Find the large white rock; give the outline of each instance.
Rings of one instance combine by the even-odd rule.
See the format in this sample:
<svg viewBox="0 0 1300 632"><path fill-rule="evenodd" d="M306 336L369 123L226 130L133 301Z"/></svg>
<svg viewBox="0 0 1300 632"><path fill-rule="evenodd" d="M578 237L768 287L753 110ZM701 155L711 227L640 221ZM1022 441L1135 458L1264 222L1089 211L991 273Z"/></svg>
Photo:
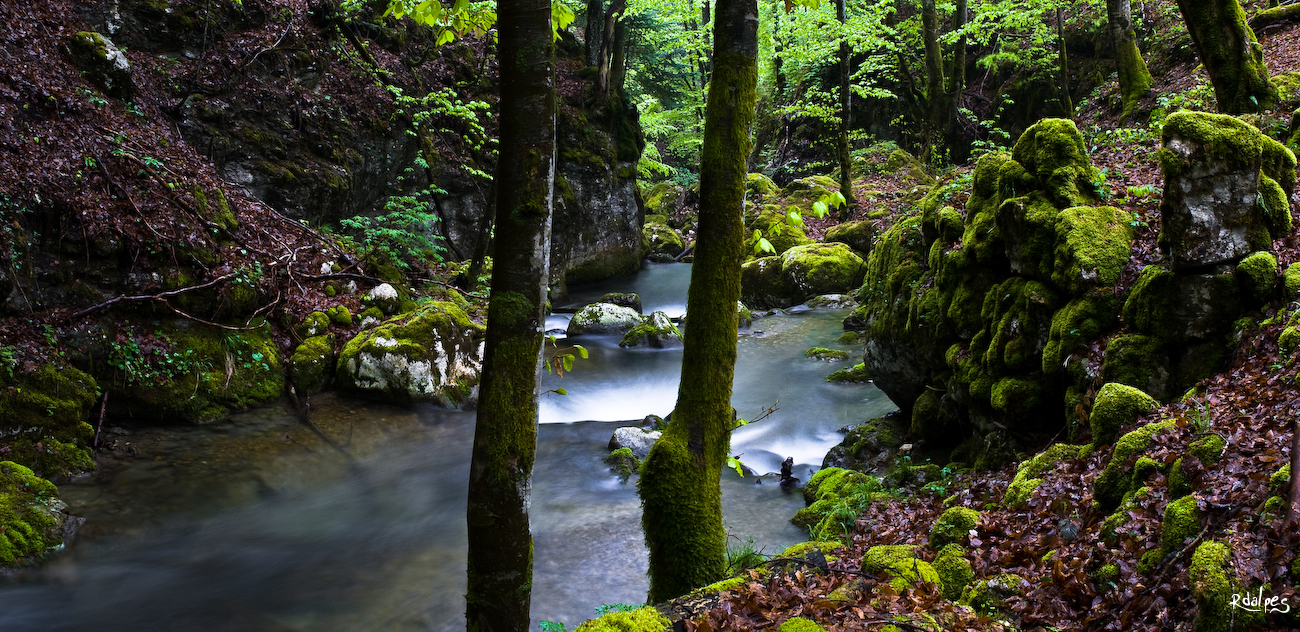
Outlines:
<svg viewBox="0 0 1300 632"><path fill-rule="evenodd" d="M434 401L451 408L475 400L481 367L482 340L485 329L472 321L454 303L436 302L362 332L348 343L340 354L335 382L340 388L399 403Z"/></svg>
<svg viewBox="0 0 1300 632"><path fill-rule="evenodd" d="M608 445L610 450L615 450L626 447L630 449L638 458L643 460L647 457L652 445L659 439L662 433L658 431L645 431L637 427L621 427L615 431Z"/></svg>
<svg viewBox="0 0 1300 632"><path fill-rule="evenodd" d="M597 303L586 306L575 315L570 321L566 330L567 335L596 334L623 334L642 323L644 319L642 315L630 308L607 303Z"/></svg>

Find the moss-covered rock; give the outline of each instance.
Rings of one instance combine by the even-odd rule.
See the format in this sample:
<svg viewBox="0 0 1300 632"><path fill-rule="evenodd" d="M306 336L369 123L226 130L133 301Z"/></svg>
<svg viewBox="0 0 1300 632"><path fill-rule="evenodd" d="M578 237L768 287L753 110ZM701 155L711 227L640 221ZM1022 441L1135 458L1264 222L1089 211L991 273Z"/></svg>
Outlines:
<svg viewBox="0 0 1300 632"><path fill-rule="evenodd" d="M1300 262L1289 264L1284 273L1283 278L1284 298L1288 301L1293 301L1300 297Z"/></svg>
<svg viewBox="0 0 1300 632"><path fill-rule="evenodd" d="M870 420L849 430L842 442L829 450L823 462L823 468L851 468L859 470L865 470L878 464L882 464L902 442L904 429L900 427L898 416L889 416Z"/></svg>
<svg viewBox="0 0 1300 632"><path fill-rule="evenodd" d="M1119 529L1131 521L1131 512L1140 509L1139 501L1151 494L1149 487L1140 487L1126 495L1118 508L1103 521L1099 531L1099 537L1103 542L1114 545L1118 542Z"/></svg>
<svg viewBox="0 0 1300 632"><path fill-rule="evenodd" d="M1105 511L1111 511L1122 501L1125 494L1129 491L1132 478L1132 469L1130 464L1138 456L1147 449L1153 436L1173 426L1174 420L1167 420L1147 424L1126 434L1117 441L1110 459L1102 473L1093 483L1093 498Z"/></svg>
<svg viewBox="0 0 1300 632"><path fill-rule="evenodd" d="M1137 332L1166 339L1172 337L1172 311L1176 296L1175 277L1173 273L1159 266L1150 265L1143 268L1132 288L1123 308L1123 320Z"/></svg>
<svg viewBox="0 0 1300 632"><path fill-rule="evenodd" d="M1281 185L1273 179L1265 175L1260 175L1259 198L1263 213L1263 220L1270 236L1278 238L1285 236L1290 232L1292 223L1291 218L1289 196Z"/></svg>
<svg viewBox="0 0 1300 632"><path fill-rule="evenodd" d="M1006 601L1012 597L1020 595L1029 585L1027 581L1018 575L1014 574L1003 574L986 581L981 581L969 586L963 594L959 602L981 611L1000 609L1006 605Z"/></svg>
<svg viewBox="0 0 1300 632"><path fill-rule="evenodd" d="M791 224L786 221L786 211L775 205L766 205L761 212L746 221L746 239L744 245L746 256L764 256L769 255L778 256L795 247L814 243L800 226ZM771 247L771 251L763 251L760 245L760 238L766 240Z"/></svg>
<svg viewBox="0 0 1300 632"><path fill-rule="evenodd" d="M939 584L942 595L953 602L960 598L963 592L974 577L973 565L966 557L966 552L961 546L954 544L946 544L936 555L932 564L939 578Z"/></svg>
<svg viewBox="0 0 1300 632"><path fill-rule="evenodd" d="M91 470L95 467L89 449L95 431L87 422L99 392L96 381L90 376L74 368L44 364L33 372L10 374L0 368L0 436L4 437L7 459L29 468L46 477L65 476Z"/></svg>
<svg viewBox="0 0 1300 632"><path fill-rule="evenodd" d="M873 222L863 221L851 221L835 225L826 230L824 242L829 243L844 243L865 258L870 252L877 235L877 231Z"/></svg>
<svg viewBox="0 0 1300 632"><path fill-rule="evenodd" d="M757 259L744 263L741 268L742 302L746 305L758 309L764 309L785 307L799 303L793 291L788 287L782 273L782 258L774 256Z"/></svg>
<svg viewBox="0 0 1300 632"><path fill-rule="evenodd" d="M1121 384L1136 388L1155 397L1164 398L1168 397L1173 386L1168 356L1161 340L1157 337L1137 334L1131 334L1117 337L1108 343L1103 359L1102 377L1105 382Z"/></svg>
<svg viewBox="0 0 1300 632"><path fill-rule="evenodd" d="M1188 447L1187 456L1181 457L1174 462L1170 469L1168 481L1169 492L1172 499L1180 498L1194 492L1183 468L1184 460L1188 458L1194 458L1205 467L1219 462L1227 442L1218 434L1210 434L1193 441Z"/></svg>
<svg viewBox="0 0 1300 632"><path fill-rule="evenodd" d="M304 321L295 327L295 331L301 340L326 334L331 323L331 319L326 313L319 311L315 311L305 317Z"/></svg>
<svg viewBox="0 0 1300 632"><path fill-rule="evenodd" d="M646 346L652 348L663 348L680 345L682 341L681 333L665 313L661 311L657 311L644 319L642 323L634 327L627 332L620 343L620 347L631 347Z"/></svg>
<svg viewBox="0 0 1300 632"><path fill-rule="evenodd" d="M72 62L85 74L87 78L109 96L126 100L132 98L134 87L131 63L124 53L107 38L93 31L82 31L75 34L66 44Z"/></svg>
<svg viewBox="0 0 1300 632"><path fill-rule="evenodd" d="M1163 515L1159 546L1155 554L1149 557L1144 557L1138 568L1139 573L1149 574L1163 558L1181 549L1188 540L1196 536L1201 529L1200 518L1195 497L1188 495L1167 504Z"/></svg>
<svg viewBox="0 0 1300 632"><path fill-rule="evenodd" d="M584 307L571 318L567 326L566 333L571 336L580 335L598 335L625 334L645 321L641 314L630 308L607 303L594 303Z"/></svg>
<svg viewBox="0 0 1300 632"><path fill-rule="evenodd" d="M865 265L861 258L844 244L818 244L814 243L789 249L781 257L781 273L786 286L802 301L817 295L845 292L861 285L865 271Z"/></svg>
<svg viewBox="0 0 1300 632"><path fill-rule="evenodd" d="M57 490L53 484L35 475L30 469L12 461L0 461L0 568L39 557L51 548L60 545L63 539L63 524L66 519L65 506L59 499Z"/></svg>
<svg viewBox="0 0 1300 632"><path fill-rule="evenodd" d="M838 338L836 342L843 345L853 345L862 342L862 338L860 333L856 331L846 331Z"/></svg>
<svg viewBox="0 0 1300 632"><path fill-rule="evenodd" d="M1088 205L1096 200L1093 182L1094 174L1083 139L1072 120L1044 118L1024 132L1013 148L1012 158L1023 167L1026 172L1037 180L1037 184L1058 208Z"/></svg>
<svg viewBox="0 0 1300 632"><path fill-rule="evenodd" d="M574 632L662 632L672 628L671 622L653 607L645 606L631 611L615 611L609 612L595 619L585 621L576 628Z"/></svg>
<svg viewBox="0 0 1300 632"><path fill-rule="evenodd" d="M1090 417L1094 445L1104 445L1114 440L1120 428L1133 423L1140 417L1156 410L1160 403L1140 390L1123 384L1111 382L1104 384L1095 399Z"/></svg>
<svg viewBox="0 0 1300 632"><path fill-rule="evenodd" d="M1236 273L1241 280L1247 293L1259 302L1266 302L1273 298L1276 293L1278 263L1276 258L1271 252L1261 251L1250 254L1239 262L1236 269Z"/></svg>
<svg viewBox="0 0 1300 632"><path fill-rule="evenodd" d="M468 318L460 308L451 303L432 302L413 312L390 320L372 329L364 331L347 343L340 354L335 379L340 389L401 403L436 401L445 406L455 406L471 400L479 378L481 343L485 329Z"/></svg>
<svg viewBox="0 0 1300 632"><path fill-rule="evenodd" d="M643 310L641 298L635 293L606 293L600 297L597 302L611 304L632 309L638 313L642 313Z"/></svg>
<svg viewBox="0 0 1300 632"><path fill-rule="evenodd" d="M366 306L378 308L385 316L391 316L402 311L402 300L401 295L395 287L389 283L381 283L370 290L362 297L362 301ZM324 321L328 324L328 316Z"/></svg>
<svg viewBox="0 0 1300 632"><path fill-rule="evenodd" d="M758 198L774 196L781 192L780 187L768 177L760 173L748 173L746 179L746 193L751 196Z"/></svg>
<svg viewBox="0 0 1300 632"><path fill-rule="evenodd" d="M1067 459L1077 458L1083 446L1067 444L1055 444L1030 459L1022 462L1018 465L1016 473L1004 497L1004 504L1010 507L1020 507L1025 505L1032 493L1042 481L1041 475L1047 473L1058 463Z"/></svg>
<svg viewBox="0 0 1300 632"><path fill-rule="evenodd" d="M340 305L327 309L325 312L332 324L344 327L350 327L354 322L353 315L347 306Z"/></svg>
<svg viewBox="0 0 1300 632"><path fill-rule="evenodd" d="M640 466L640 460L630 447L622 447L612 451L602 459L614 471L622 477L626 478L637 472Z"/></svg>
<svg viewBox="0 0 1300 632"><path fill-rule="evenodd" d="M685 250L685 243L680 233L666 224L660 223L647 223L642 230L642 255L653 260L661 261L672 261Z"/></svg>
<svg viewBox="0 0 1300 632"><path fill-rule="evenodd" d="M932 548L940 548L951 543L964 541L970 530L974 529L980 519L980 512L964 507L951 507L944 511L932 526L929 535L929 543Z"/></svg>
<svg viewBox="0 0 1300 632"><path fill-rule="evenodd" d="M842 361L848 359L848 353L842 350L824 348L822 347L814 347L807 350L804 355L809 358L815 358L819 360L830 361Z"/></svg>
<svg viewBox="0 0 1300 632"><path fill-rule="evenodd" d="M1211 541L1201 543L1194 552L1188 572L1188 583L1197 604L1197 612L1195 624L1197 632L1223 632L1229 629L1232 615L1230 601L1234 589L1230 574L1231 550L1223 543Z"/></svg>
<svg viewBox="0 0 1300 632"><path fill-rule="evenodd" d="M939 577L933 566L917 557L917 547L910 545L880 545L869 548L862 558L861 567L863 572L871 574L887 573L890 578L889 584L897 590L903 590L916 587L920 583L928 583L939 584Z"/></svg>
<svg viewBox="0 0 1300 632"><path fill-rule="evenodd" d="M843 537L863 506L881 495L881 486L879 480L856 471L833 468L823 468L808 481L803 492L807 507L798 511L791 519L791 523L809 529L815 540L832 541Z"/></svg>
<svg viewBox="0 0 1300 632"><path fill-rule="evenodd" d="M1130 224L1125 214L1115 207L1072 207L1061 212L1057 220L1052 281L1072 294L1081 294L1092 288L1116 284L1128 260L1132 242L1132 234Z"/></svg>
<svg viewBox="0 0 1300 632"><path fill-rule="evenodd" d="M288 361L288 375L300 394L306 395L322 390L335 372L335 361L334 350L335 340L332 334L314 336L307 338L296 349Z"/></svg>
<svg viewBox="0 0 1300 632"><path fill-rule="evenodd" d="M670 216L676 214L681 208L684 202L686 194L686 188L671 181L666 181L655 184L645 196L646 215Z"/></svg>
<svg viewBox="0 0 1300 632"><path fill-rule="evenodd" d="M1113 291L1109 288L1100 288L1070 301L1052 316L1048 339L1042 351L1041 370L1047 374L1055 374L1065 370L1067 359L1104 333L1113 329L1117 322L1117 306Z"/></svg>

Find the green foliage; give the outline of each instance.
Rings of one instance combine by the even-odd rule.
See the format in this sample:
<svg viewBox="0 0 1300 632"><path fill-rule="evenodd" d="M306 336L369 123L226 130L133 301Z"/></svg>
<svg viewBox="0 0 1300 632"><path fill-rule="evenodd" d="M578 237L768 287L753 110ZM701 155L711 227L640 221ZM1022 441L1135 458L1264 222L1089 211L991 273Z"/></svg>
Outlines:
<svg viewBox="0 0 1300 632"><path fill-rule="evenodd" d="M417 257L441 261L445 247L441 246L442 236L430 233L431 225L441 220L431 208L434 189L429 188L412 195L395 195L390 197L385 205L383 213L374 217L359 215L339 222L343 228L357 233L355 244L366 258L376 258L389 262L404 270L411 268L407 260Z"/></svg>
<svg viewBox="0 0 1300 632"><path fill-rule="evenodd" d="M753 535L747 535L743 540L733 535L728 537L737 542L728 544L726 550L727 575L736 575L750 568L755 567L769 559L761 551L755 549L755 541Z"/></svg>

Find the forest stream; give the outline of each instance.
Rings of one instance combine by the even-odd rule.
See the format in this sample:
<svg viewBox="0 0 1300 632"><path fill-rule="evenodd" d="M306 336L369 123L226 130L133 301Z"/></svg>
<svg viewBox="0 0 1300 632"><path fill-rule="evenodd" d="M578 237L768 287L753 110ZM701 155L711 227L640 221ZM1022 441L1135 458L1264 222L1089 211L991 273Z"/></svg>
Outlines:
<svg viewBox="0 0 1300 632"><path fill-rule="evenodd" d="M320 434L300 422L285 403L237 414L228 421L206 426L110 428L107 440L130 443L126 458L102 465L100 476L60 487L62 497L86 525L68 548L0 592L0 629L6 630L456 630L464 628L466 484L475 413L423 405L405 408L323 395L312 400L312 419ZM535 550L532 626L545 619L575 626L605 603L642 603L648 586L635 480L622 481L601 461L614 428L671 412L681 366L681 349L622 349L614 335L574 338L591 352L570 374L544 376L543 391L563 386L569 395L543 394L531 513ZM755 548L773 554L807 536L787 520L805 503L797 490L782 491L775 473L786 456L794 456L796 476L804 479L841 438L840 428L887 413L895 406L871 384L830 384L823 377L843 365L803 357L812 345L852 350L834 343L847 310L795 308L759 319L741 336L733 402L740 416L752 419L774 403L778 411L733 435L732 452L763 477L723 472L723 510L733 546L752 536ZM611 291L639 293L646 314L659 309L676 318L684 311L690 264L647 264L637 276L576 289L570 300L577 307ZM558 313L548 318L547 329L563 329L569 316Z"/></svg>

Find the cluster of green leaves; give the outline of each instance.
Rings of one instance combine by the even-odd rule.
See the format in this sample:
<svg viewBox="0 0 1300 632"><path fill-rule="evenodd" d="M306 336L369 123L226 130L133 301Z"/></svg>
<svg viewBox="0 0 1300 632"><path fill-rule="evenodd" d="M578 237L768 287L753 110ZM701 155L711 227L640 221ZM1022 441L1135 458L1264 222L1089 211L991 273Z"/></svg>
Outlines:
<svg viewBox="0 0 1300 632"><path fill-rule="evenodd" d="M440 245L443 236L432 233L432 225L441 220L431 208L433 188L427 188L414 194L390 196L385 205L383 212L374 216L359 215L340 221L341 228L358 233L356 239L349 238L364 257L382 259L404 270L410 270L409 259L418 256L426 260L441 261L446 248Z"/></svg>
<svg viewBox="0 0 1300 632"><path fill-rule="evenodd" d="M495 3L488 1L470 2L470 0L454 0L451 7L446 7L438 0L424 0L417 2L410 0L391 0L383 16L398 18L409 17L414 21L437 31L435 45L440 46L450 43L458 37L470 35L481 37L490 33L495 42L496 34L492 29L496 21ZM349 11L359 11L364 8L365 3L360 0L348 0L343 6L345 14Z"/></svg>
<svg viewBox="0 0 1300 632"><path fill-rule="evenodd" d="M4 371L8 377L12 378L14 368L16 368L18 363L18 356L16 347L13 345L0 346L0 370Z"/></svg>
<svg viewBox="0 0 1300 632"><path fill-rule="evenodd" d="M33 232L29 233L21 227L23 217L31 214L32 210L21 201L0 191L0 255L11 269L15 273L22 268L24 253L29 244L39 238L39 234Z"/></svg>
<svg viewBox="0 0 1300 632"><path fill-rule="evenodd" d="M548 356L544 365L548 373L553 373L562 378L565 372L571 372L576 358L588 359L589 351L581 345L574 345L567 347L561 347L554 335L547 335L547 341L555 350ZM557 388L547 392L554 392L560 395L567 395L567 390L563 388Z"/></svg>
<svg viewBox="0 0 1300 632"><path fill-rule="evenodd" d="M203 373L212 369L210 362L200 358L193 349L177 350L173 341L160 331L155 331L151 344L143 345L134 333L128 333L122 341L114 340L109 342L109 353L105 363L118 371L122 380L129 385L165 385L180 377L193 373Z"/></svg>
<svg viewBox="0 0 1300 632"><path fill-rule="evenodd" d="M831 209L840 209L847 201L839 191L833 191L824 195L813 203L811 212L815 218L824 218ZM762 231L756 229L753 234L755 255L770 254L776 254L775 249L769 240L764 237ZM805 221L799 207L791 205L787 209L783 218L785 225L801 227L805 226ZM780 230L779 224L770 228L769 230Z"/></svg>

